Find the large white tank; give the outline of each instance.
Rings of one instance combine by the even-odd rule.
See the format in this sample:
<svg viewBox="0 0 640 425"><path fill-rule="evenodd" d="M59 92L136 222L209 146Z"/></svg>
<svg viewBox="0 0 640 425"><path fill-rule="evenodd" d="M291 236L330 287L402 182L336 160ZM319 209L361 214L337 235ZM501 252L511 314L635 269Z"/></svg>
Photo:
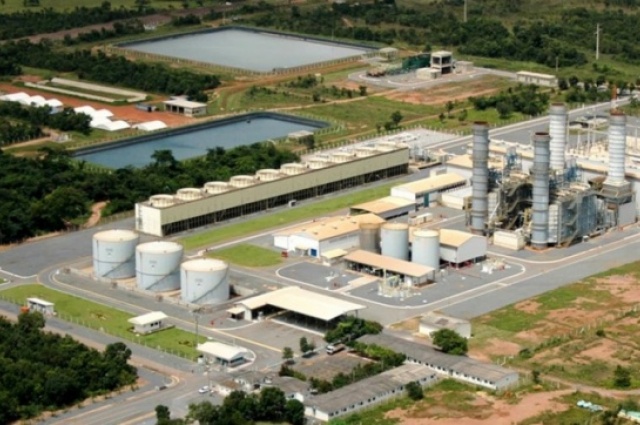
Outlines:
<svg viewBox="0 0 640 425"><path fill-rule="evenodd" d="M231 178L228 185L239 188L248 187L254 184L255 182L254 176L243 175L240 175L232 177Z"/></svg>
<svg viewBox="0 0 640 425"><path fill-rule="evenodd" d="M174 242L156 241L141 244L136 247L136 271L138 288L146 290L157 291L162 291L175 290L180 288L180 265L183 255L183 246Z"/></svg>
<svg viewBox="0 0 640 425"><path fill-rule="evenodd" d="M363 250L376 253L380 253L380 231L381 223L368 223L364 222L359 224L359 245L361 250Z"/></svg>
<svg viewBox="0 0 640 425"><path fill-rule="evenodd" d="M126 230L114 230L101 231L93 235L92 245L93 249L93 267L95 276L115 279L124 278L130 278L135 276L135 250L140 238L138 234L132 231Z"/></svg>
<svg viewBox="0 0 640 425"><path fill-rule="evenodd" d="M403 260L408 260L409 246L409 226L404 223L386 223L381 228L381 253L383 256L387 256Z"/></svg>
<svg viewBox="0 0 640 425"><path fill-rule="evenodd" d="M181 268L181 276L180 280L181 288L181 296L182 300L189 303L204 304L220 303L228 300L230 295L230 291L228 279L228 265L223 261L212 259L197 259L182 263Z"/></svg>
<svg viewBox="0 0 640 425"><path fill-rule="evenodd" d="M157 208L168 207L174 205L175 201L173 195L160 194L158 195L154 195L149 198L149 204L153 207L159 207Z"/></svg>
<svg viewBox="0 0 640 425"><path fill-rule="evenodd" d="M438 270L440 265L440 256L439 233L433 230L417 230L413 232L412 257L412 262L433 268L433 269Z"/></svg>
<svg viewBox="0 0 640 425"><path fill-rule="evenodd" d="M220 181L216 181L214 182L209 182L205 183L204 189L205 193L212 195L223 193L231 189L230 188L229 183Z"/></svg>
<svg viewBox="0 0 640 425"><path fill-rule="evenodd" d="M202 198L202 190L198 188L182 188L177 191L175 198L182 201L191 201L196 200Z"/></svg>
<svg viewBox="0 0 640 425"><path fill-rule="evenodd" d="M305 165L297 163L286 163L288 164L283 164L280 170L281 173L287 175L295 175L304 173L307 169Z"/></svg>
<svg viewBox="0 0 640 425"><path fill-rule="evenodd" d="M279 170L271 169L263 169L256 172L256 179L260 181L273 181L281 178L282 176Z"/></svg>

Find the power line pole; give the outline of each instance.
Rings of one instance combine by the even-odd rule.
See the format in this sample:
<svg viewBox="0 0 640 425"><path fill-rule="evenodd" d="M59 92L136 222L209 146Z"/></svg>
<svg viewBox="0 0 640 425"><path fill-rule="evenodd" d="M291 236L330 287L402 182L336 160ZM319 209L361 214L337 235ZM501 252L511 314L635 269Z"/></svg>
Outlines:
<svg viewBox="0 0 640 425"><path fill-rule="evenodd" d="M601 32L600 28L600 24L597 24L596 37L596 53L595 60L597 61L599 58L599 52L600 38Z"/></svg>

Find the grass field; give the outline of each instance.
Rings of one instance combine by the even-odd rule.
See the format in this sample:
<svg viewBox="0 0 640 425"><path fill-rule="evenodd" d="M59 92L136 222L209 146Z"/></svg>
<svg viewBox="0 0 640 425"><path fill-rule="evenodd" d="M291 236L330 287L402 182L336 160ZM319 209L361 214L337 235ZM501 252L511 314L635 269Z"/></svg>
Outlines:
<svg viewBox="0 0 640 425"><path fill-rule="evenodd" d="M100 7L104 0L75 0L72 2L53 0L39 0L40 7L25 7L22 0L5 0L0 7L0 13L10 13L28 10L35 12L46 8L50 8L61 11L70 10L76 7ZM178 9L182 8L182 1L160 0L150 0L149 6L159 9L167 9L171 7ZM121 7L130 8L135 8L134 0L110 0L111 7L114 9ZM192 7L197 6L192 1Z"/></svg>
<svg viewBox="0 0 640 425"><path fill-rule="evenodd" d="M312 218L346 208L352 205L372 200L380 197L387 196L393 184L387 184L377 187L371 188L307 205L299 205L294 208L285 210L271 215L259 215L241 223L229 224L182 238L180 242L184 245L187 250L224 242L236 238L256 233L298 221Z"/></svg>
<svg viewBox="0 0 640 425"><path fill-rule="evenodd" d="M272 250L248 244L240 244L231 247L213 251L207 254L210 257L218 259L241 266L248 267L267 267L277 265L282 262L280 253Z"/></svg>
<svg viewBox="0 0 640 425"><path fill-rule="evenodd" d="M126 321L134 316L128 313L90 301L56 291L38 284L23 285L0 291L1 298L23 306L27 297L37 297L55 303L55 309L60 319L68 321L121 338L184 357L194 359L197 355L195 348L195 335L191 333L175 328L168 329L145 336L137 336L128 329L132 326ZM205 342L206 338L200 336L200 342Z"/></svg>

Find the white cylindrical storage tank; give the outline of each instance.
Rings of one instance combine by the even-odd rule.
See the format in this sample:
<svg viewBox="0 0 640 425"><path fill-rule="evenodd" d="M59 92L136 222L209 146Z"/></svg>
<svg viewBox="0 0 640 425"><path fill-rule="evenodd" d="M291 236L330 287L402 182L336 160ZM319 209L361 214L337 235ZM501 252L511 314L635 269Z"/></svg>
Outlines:
<svg viewBox="0 0 640 425"><path fill-rule="evenodd" d="M355 156L351 153L347 152L336 152L332 154L330 158L331 162L336 163L343 163L351 161L354 157Z"/></svg>
<svg viewBox="0 0 640 425"><path fill-rule="evenodd" d="M360 158L363 157L373 156L379 152L375 147L363 146L355 148L355 156Z"/></svg>
<svg viewBox="0 0 640 425"><path fill-rule="evenodd" d="M204 190L207 194L218 194L223 193L229 190L230 190L229 184L227 182L217 181L215 182L209 182L205 183Z"/></svg>
<svg viewBox="0 0 640 425"><path fill-rule="evenodd" d="M225 302L230 298L230 289L228 279L228 266L225 262L214 259L197 259L184 262L180 268L180 276L181 298L184 302L199 304L209 304Z"/></svg>
<svg viewBox="0 0 640 425"><path fill-rule="evenodd" d="M140 238L138 234L132 231L126 230L114 230L116 229L99 232L94 234L92 239L94 276L114 279L127 278L135 277L135 250Z"/></svg>
<svg viewBox="0 0 640 425"><path fill-rule="evenodd" d="M175 198L181 201L189 201L196 200L202 198L202 190L198 188L182 188L177 191Z"/></svg>
<svg viewBox="0 0 640 425"><path fill-rule="evenodd" d="M626 138L626 117L623 113L616 111L611 111L610 116L608 136L609 140L609 166L607 176L604 183L608 185L617 186L621 185L625 183L625 160Z"/></svg>
<svg viewBox="0 0 640 425"><path fill-rule="evenodd" d="M171 206L175 204L175 200L173 195L160 194L158 195L154 195L149 198L149 204L153 207L167 207Z"/></svg>
<svg viewBox="0 0 640 425"><path fill-rule="evenodd" d="M402 223L386 223L381 228L381 253L383 256L387 256L403 260L408 260L409 246L409 225Z"/></svg>
<svg viewBox="0 0 640 425"><path fill-rule="evenodd" d="M261 169L263 170L259 170L256 174L256 179L260 181L273 181L278 179L282 177L282 176L279 171L280 170L270 169Z"/></svg>
<svg viewBox="0 0 640 425"><path fill-rule="evenodd" d="M432 230L417 230L413 232L412 257L412 262L430 267L436 270L439 270L440 264L440 255L439 232Z"/></svg>
<svg viewBox="0 0 640 425"><path fill-rule="evenodd" d="M253 176L243 175L238 175L240 176L235 176L230 179L229 184L231 186L239 188L246 187L253 185L255 182L255 180Z"/></svg>
<svg viewBox="0 0 640 425"><path fill-rule="evenodd" d="M175 290L180 288L180 265L183 255L183 246L174 242L156 241L141 244L136 247L136 265L137 285L139 289L149 290L157 292L162 291Z"/></svg>
<svg viewBox="0 0 640 425"><path fill-rule="evenodd" d="M289 175L295 175L304 173L307 169L305 165L297 163L286 163L288 164L283 164L280 170L282 174Z"/></svg>
<svg viewBox="0 0 640 425"><path fill-rule="evenodd" d="M311 157L307 162L310 169L319 169L324 168L328 165L328 161L326 158L322 157Z"/></svg>
<svg viewBox="0 0 640 425"><path fill-rule="evenodd" d="M563 170L565 165L565 156L567 133L568 123L567 125L568 117L567 110L564 104L552 104L549 112L550 116L549 133L551 138L550 145L550 168L553 170Z"/></svg>
<svg viewBox="0 0 640 425"><path fill-rule="evenodd" d="M380 253L380 231L381 223L365 223L359 223L359 245L361 250L363 250L376 253Z"/></svg>

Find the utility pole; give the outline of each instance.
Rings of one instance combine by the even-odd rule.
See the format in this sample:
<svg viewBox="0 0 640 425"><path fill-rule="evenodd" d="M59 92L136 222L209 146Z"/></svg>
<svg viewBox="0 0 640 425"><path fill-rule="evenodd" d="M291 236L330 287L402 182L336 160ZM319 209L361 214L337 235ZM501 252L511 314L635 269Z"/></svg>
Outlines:
<svg viewBox="0 0 640 425"><path fill-rule="evenodd" d="M597 61L599 58L599 52L600 38L601 32L600 28L600 24L597 24L597 29L595 34L596 36L596 53L595 60Z"/></svg>
<svg viewBox="0 0 640 425"><path fill-rule="evenodd" d="M463 19L463 20L466 24L467 20L468 0L464 0Z"/></svg>

